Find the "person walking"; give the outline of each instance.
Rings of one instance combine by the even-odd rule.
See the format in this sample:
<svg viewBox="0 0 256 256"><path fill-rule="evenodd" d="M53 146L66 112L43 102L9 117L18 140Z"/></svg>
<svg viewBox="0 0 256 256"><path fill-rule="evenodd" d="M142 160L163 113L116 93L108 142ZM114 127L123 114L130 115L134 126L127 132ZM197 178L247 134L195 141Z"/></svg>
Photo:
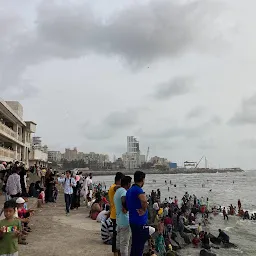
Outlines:
<svg viewBox="0 0 256 256"><path fill-rule="evenodd" d="M125 176L121 181L121 186L116 192L114 196L114 202L116 210L116 220L117 230L116 247L121 256L128 256L130 237L131 237L131 233L129 223L129 217L126 204L126 195L127 191L131 186L131 182L132 178L129 176Z"/></svg>
<svg viewBox="0 0 256 256"><path fill-rule="evenodd" d="M69 214L72 201L73 189L76 185L76 183L75 179L71 177L71 171L66 171L66 177L62 178L58 178L58 182L63 185L64 189L64 196L66 207L66 215L68 216Z"/></svg>
<svg viewBox="0 0 256 256"><path fill-rule="evenodd" d="M110 206L110 217L113 224L113 231L112 248L112 252L113 252L115 256L118 255L116 248L116 237L117 233L116 232L116 210L114 200L114 196L116 191L120 188L121 184L121 180L124 176L124 174L120 172L117 172L115 176L115 183L110 186L108 194L109 198Z"/></svg>
<svg viewBox="0 0 256 256"><path fill-rule="evenodd" d="M134 180L135 184L127 191L126 198L127 205L129 213L129 221L131 229L132 237L131 256L142 256L143 254L144 246L150 235L149 232L149 226L147 226L148 215L148 211L147 209L148 205L147 200L145 193L142 189L145 181L145 173L137 170L134 174Z"/></svg>

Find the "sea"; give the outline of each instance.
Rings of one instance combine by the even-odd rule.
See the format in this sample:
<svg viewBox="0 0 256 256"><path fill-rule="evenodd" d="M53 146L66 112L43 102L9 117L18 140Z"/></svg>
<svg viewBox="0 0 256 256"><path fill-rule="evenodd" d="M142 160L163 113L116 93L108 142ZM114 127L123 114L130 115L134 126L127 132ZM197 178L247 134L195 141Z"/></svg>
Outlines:
<svg viewBox="0 0 256 256"><path fill-rule="evenodd" d="M150 174L146 175L145 184L143 188L148 195L153 190L160 189L162 202L166 198L177 196L179 203L186 191L191 195L195 194L198 198L202 197L209 198L210 206L225 206L226 208L231 204L236 207L238 199L240 199L244 210L248 210L250 214L256 212L256 171L244 171L246 172L230 173L215 173L209 174L205 173L191 174ZM209 226L204 227L205 231L210 232L217 236L219 228L225 231L230 237L230 241L239 247L236 249L213 249L211 250L220 256L236 256L240 255L247 256L256 256L256 221L248 220L243 220L236 216L229 216L229 220L223 220L222 214L221 214L209 219ZM199 250L189 246L179 251L180 256L199 256ZM114 182L114 176L96 176L92 179L96 182L105 182L107 188ZM175 183L177 187L173 187ZM172 185L169 184L171 180Z"/></svg>

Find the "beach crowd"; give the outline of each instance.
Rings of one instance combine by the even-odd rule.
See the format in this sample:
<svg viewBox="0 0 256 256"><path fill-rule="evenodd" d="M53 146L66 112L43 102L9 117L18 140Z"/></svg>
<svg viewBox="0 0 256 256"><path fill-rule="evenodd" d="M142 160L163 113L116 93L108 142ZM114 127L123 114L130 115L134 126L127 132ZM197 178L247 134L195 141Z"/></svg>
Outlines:
<svg viewBox="0 0 256 256"><path fill-rule="evenodd" d="M60 175L50 169L36 166L28 170L19 162L14 163L0 163L0 171L2 183L2 188L6 201L3 209L4 219L0 221L0 256L8 255L13 256L18 256L18 243L27 245L26 238L30 231L29 222L34 213L33 209L28 209L27 202L29 197L37 198L37 206L42 207L44 203L56 203L58 195L58 183L62 186L64 195L66 216L70 216L70 211L78 209L81 205L80 200L83 200L88 210L91 219L100 223L101 238L104 244L112 246L113 255L129 256L158 255L167 255L172 256L179 255L179 250L188 245L199 248L200 255L216 255L211 249L236 247L229 241L229 237L223 230L219 229L219 233L216 237L204 229L209 225L209 220L221 212L226 220L228 216L236 214L236 208L232 204L228 209L215 206L210 206L208 198L199 198L186 192L179 203L177 196L161 199L160 189L147 195L143 190L146 174L141 171L135 171L133 178L120 172L116 173L113 183L108 190L105 183L95 183L91 173L85 176L80 173L68 171ZM248 212L243 212L240 199L238 202L238 213L241 217L254 219L255 214L250 217ZM28 171L32 172L37 174L38 180L27 185Z"/></svg>

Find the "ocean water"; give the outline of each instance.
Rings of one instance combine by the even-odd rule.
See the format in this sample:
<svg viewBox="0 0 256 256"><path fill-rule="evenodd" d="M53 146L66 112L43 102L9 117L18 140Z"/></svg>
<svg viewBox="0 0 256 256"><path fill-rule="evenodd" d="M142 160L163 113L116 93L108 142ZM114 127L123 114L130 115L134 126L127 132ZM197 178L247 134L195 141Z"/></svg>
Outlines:
<svg viewBox="0 0 256 256"><path fill-rule="evenodd" d="M250 214L256 211L256 195L255 191L256 187L256 171L247 171L249 172L237 173L226 173L204 174L163 174L159 175L155 174L146 175L144 191L149 194L151 190L159 188L161 191L161 199L177 196L180 201L186 191L191 195L195 194L198 198L200 197L209 198L210 206L219 205L228 207L232 203L235 207L239 198L242 203L242 208L249 211ZM225 249L213 250L217 255L224 256L236 256L240 255L247 256L256 256L256 221L247 220L243 220L236 216L229 216L229 221L224 221L221 213L219 215L210 220L210 224L205 229L215 235L218 235L218 229L220 228L226 231L230 237L230 241L239 247L236 249ZM92 179L95 181L106 182L107 188L114 182L114 176L97 176ZM199 255L199 250L189 247L179 252L181 256L194 256ZM177 186L176 188L172 185L170 185L170 181ZM205 187L201 188L204 183ZM167 181L167 185L165 184L165 180ZM168 186L170 190L168 193Z"/></svg>

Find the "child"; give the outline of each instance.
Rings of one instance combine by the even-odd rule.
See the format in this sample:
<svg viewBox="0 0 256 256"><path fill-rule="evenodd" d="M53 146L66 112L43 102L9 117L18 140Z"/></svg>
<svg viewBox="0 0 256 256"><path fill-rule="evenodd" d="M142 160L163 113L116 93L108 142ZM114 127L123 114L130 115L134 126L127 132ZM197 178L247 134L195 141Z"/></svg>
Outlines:
<svg viewBox="0 0 256 256"><path fill-rule="evenodd" d="M21 222L23 223L24 229L26 232L30 232L31 231L30 227L28 227L29 218L30 216L34 211L29 209L27 211L24 207L25 200L21 197L20 197L16 200L18 212L18 216Z"/></svg>
<svg viewBox="0 0 256 256"><path fill-rule="evenodd" d="M18 238L21 234L21 222L17 219L14 218L16 203L11 200L4 203L4 213L5 219L1 220L0 223L0 256L6 255L13 256L18 256Z"/></svg>
<svg viewBox="0 0 256 256"><path fill-rule="evenodd" d="M43 188L40 188L40 193L38 197L38 208L41 208L42 206L43 203L44 205L45 201L45 193Z"/></svg>

